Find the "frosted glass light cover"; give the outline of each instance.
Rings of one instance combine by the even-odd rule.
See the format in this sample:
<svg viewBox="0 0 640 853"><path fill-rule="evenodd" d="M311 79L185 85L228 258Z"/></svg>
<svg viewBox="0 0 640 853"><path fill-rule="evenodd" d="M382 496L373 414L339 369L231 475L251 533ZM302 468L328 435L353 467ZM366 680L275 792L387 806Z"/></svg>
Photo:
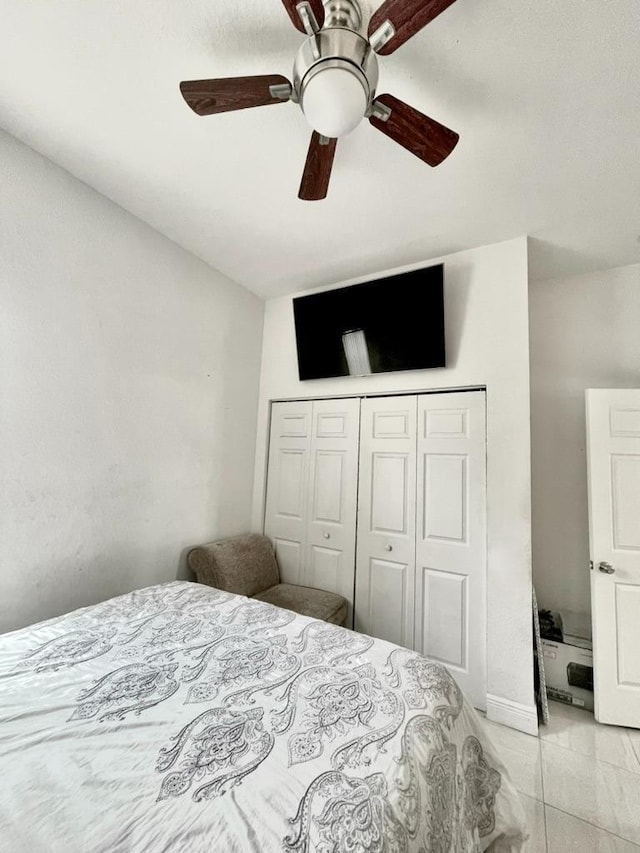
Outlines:
<svg viewBox="0 0 640 853"><path fill-rule="evenodd" d="M326 68L311 78L305 87L302 102L302 107L305 117L312 128L322 135L331 138L338 138L352 132L361 121L367 108L367 96L362 84L354 74L342 68Z"/></svg>

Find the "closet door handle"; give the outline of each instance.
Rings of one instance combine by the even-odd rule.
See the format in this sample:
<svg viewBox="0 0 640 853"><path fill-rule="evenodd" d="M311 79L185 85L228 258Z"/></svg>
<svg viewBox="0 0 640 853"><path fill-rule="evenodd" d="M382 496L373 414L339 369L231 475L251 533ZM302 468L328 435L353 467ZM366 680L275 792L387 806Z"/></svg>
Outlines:
<svg viewBox="0 0 640 853"><path fill-rule="evenodd" d="M393 546L391 545L387 545L386 544L385 549L387 552L391 552L393 550Z"/></svg>
<svg viewBox="0 0 640 853"><path fill-rule="evenodd" d="M324 535L324 539L328 540L329 538L330 540L330 533L327 532L322 535Z"/></svg>

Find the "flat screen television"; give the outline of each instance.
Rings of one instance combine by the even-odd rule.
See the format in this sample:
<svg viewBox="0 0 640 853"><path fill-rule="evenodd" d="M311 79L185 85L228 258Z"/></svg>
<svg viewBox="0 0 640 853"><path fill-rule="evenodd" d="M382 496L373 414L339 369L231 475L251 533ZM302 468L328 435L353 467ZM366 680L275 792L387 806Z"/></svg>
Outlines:
<svg viewBox="0 0 640 853"><path fill-rule="evenodd" d="M299 373L300 380L356 375L360 376L386 372L446 367L444 311L444 271L443 264L361 284L293 299Z"/></svg>

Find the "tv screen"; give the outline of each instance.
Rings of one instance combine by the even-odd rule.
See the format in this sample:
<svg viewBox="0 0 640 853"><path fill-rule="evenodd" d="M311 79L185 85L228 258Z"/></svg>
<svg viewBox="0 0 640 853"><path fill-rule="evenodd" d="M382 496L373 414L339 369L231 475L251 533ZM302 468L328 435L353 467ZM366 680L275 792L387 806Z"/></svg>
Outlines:
<svg viewBox="0 0 640 853"><path fill-rule="evenodd" d="M362 284L297 298L293 301L300 380L305 380L354 375L358 376L395 371L446 367L444 323L444 273L442 264Z"/></svg>

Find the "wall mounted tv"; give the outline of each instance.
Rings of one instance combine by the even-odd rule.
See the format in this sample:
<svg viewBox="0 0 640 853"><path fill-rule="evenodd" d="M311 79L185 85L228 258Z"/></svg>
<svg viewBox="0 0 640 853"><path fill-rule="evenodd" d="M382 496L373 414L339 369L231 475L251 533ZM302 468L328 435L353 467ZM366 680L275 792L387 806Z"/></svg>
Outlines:
<svg viewBox="0 0 640 853"><path fill-rule="evenodd" d="M305 380L354 375L358 376L397 371L446 367L444 315L444 269L442 264L361 284L297 298L293 301L300 380Z"/></svg>

